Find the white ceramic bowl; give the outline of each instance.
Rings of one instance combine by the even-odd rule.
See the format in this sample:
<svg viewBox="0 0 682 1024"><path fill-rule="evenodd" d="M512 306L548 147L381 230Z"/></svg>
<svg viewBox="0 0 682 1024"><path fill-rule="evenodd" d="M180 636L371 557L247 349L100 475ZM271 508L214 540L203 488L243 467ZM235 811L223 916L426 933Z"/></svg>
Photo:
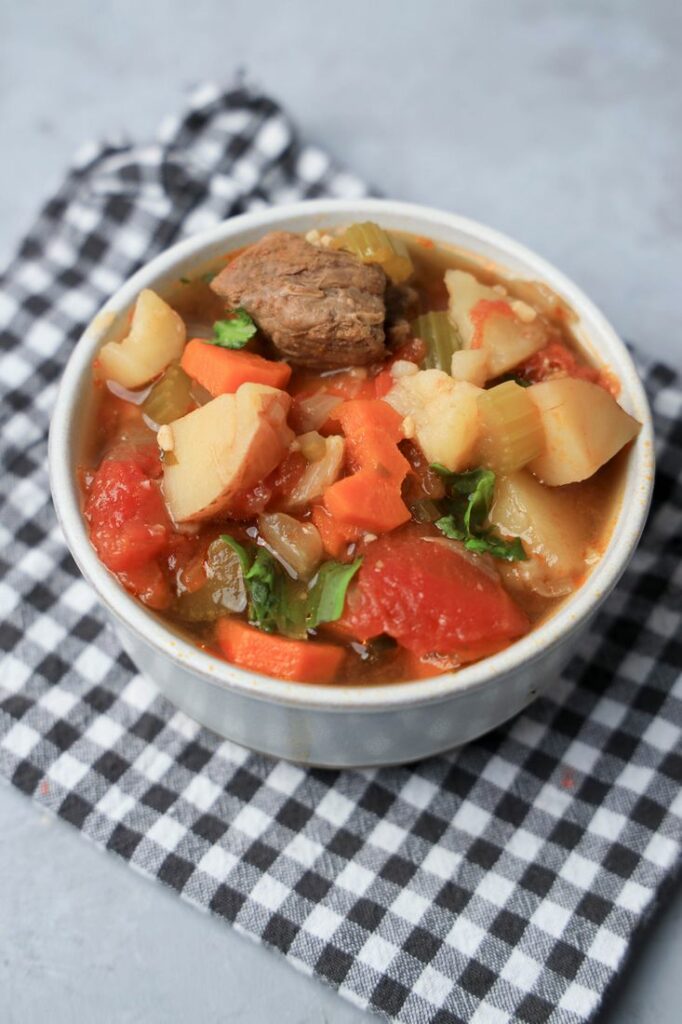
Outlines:
<svg viewBox="0 0 682 1024"><path fill-rule="evenodd" d="M307 764L340 767L406 763L461 745L508 720L552 684L597 609L622 574L637 543L646 518L653 482L652 425L646 397L628 352L608 322L580 290L551 265L522 246L486 227L456 215L408 204L379 200L345 201L320 200L239 216L174 246L137 272L106 305L81 337L65 370L51 426L49 456L53 500L68 544L85 578L95 589L112 618L121 642L134 662L181 709L221 735L253 749ZM644 425L629 457L624 501L607 550L585 584L547 622L504 651L460 671L410 683L359 687L307 685L278 680L247 671L206 654L164 625L160 619L127 594L99 560L89 542L81 512L75 469L79 454L78 441L86 422L92 359L99 346L117 329L143 287L162 290L179 277L230 249L250 244L271 228L305 231L315 227L340 225L370 218L389 228L404 230L473 251L515 277L544 281L568 302L579 318L577 333L585 348L614 370L622 383L621 404Z"/></svg>

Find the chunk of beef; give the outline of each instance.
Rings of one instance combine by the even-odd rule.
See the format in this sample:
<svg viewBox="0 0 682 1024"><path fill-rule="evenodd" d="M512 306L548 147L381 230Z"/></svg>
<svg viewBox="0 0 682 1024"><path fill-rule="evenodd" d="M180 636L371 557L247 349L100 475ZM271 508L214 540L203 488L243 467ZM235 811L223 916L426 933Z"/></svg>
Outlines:
<svg viewBox="0 0 682 1024"><path fill-rule="evenodd" d="M243 307L284 357L299 365L329 367L367 364L385 356L384 335L386 277L381 267L362 264L356 257L341 251L317 248L298 235L286 232L271 232L247 249L229 264L212 282L211 286L232 308Z"/></svg>
<svg viewBox="0 0 682 1024"><path fill-rule="evenodd" d="M419 295L415 288L407 284L396 285L389 282L386 289L385 296L386 313L385 330L387 344L394 349L398 348L407 343L412 336L411 320L417 316Z"/></svg>

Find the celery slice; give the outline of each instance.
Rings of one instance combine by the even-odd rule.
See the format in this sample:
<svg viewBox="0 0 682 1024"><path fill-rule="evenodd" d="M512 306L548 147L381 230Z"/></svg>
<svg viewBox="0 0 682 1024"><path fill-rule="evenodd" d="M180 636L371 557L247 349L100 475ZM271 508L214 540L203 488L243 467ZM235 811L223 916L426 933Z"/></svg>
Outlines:
<svg viewBox="0 0 682 1024"><path fill-rule="evenodd" d="M506 381L482 393L477 400L481 421L481 437L478 450L482 463L493 468L498 473L506 475L519 469L538 456L544 450L544 436L539 412L525 389L512 381Z"/></svg>
<svg viewBox="0 0 682 1024"><path fill-rule="evenodd" d="M363 263L375 263L380 265L394 284L399 284L405 281L412 275L414 268L406 244L399 238L390 235L374 222L364 222L350 225L340 240L341 246L360 258Z"/></svg>
<svg viewBox="0 0 682 1024"><path fill-rule="evenodd" d="M427 347L427 354L424 361L425 368L438 369L450 374L453 353L462 347L461 339L447 312L429 312L418 317L412 322L412 330L415 336L423 340Z"/></svg>
<svg viewBox="0 0 682 1024"><path fill-rule="evenodd" d="M192 382L190 378L183 370L178 363L172 363L160 379L153 387L142 405L142 411L147 418L157 425L162 425L170 423L186 414L193 405Z"/></svg>
<svg viewBox="0 0 682 1024"><path fill-rule="evenodd" d="M237 613L245 610L247 603L244 575L239 557L235 550L221 539L215 539L208 548L206 562L206 583L196 591L182 593L176 599L174 610L179 618L187 622L207 622L214 621L230 612Z"/></svg>

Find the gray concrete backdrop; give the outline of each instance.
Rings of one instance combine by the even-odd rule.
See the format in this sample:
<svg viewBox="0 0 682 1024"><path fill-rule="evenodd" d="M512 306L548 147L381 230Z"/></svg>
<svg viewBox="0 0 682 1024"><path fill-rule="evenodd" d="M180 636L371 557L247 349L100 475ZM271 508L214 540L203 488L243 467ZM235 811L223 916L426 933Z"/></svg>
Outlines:
<svg viewBox="0 0 682 1024"><path fill-rule="evenodd" d="M285 104L305 133L391 196L425 202L479 218L519 238L559 265L588 291L623 334L678 366L682 365L679 299L682 261L682 11L679 0L574 0L562 3L545 0L423 0L409 4L386 0L348 0L338 5L310 1L100 0L0 2L0 263L5 263L39 203L55 187L72 152L85 140L124 131L144 138L182 102L183 89L202 79L229 81L239 66ZM90 847L66 826L47 818L18 795L6 788L0 790L0 1020L15 1022L268 1022L283 1024L348 1024L370 1019L276 958ZM676 894L639 944L638 955L600 1024L678 1024L682 899Z"/></svg>

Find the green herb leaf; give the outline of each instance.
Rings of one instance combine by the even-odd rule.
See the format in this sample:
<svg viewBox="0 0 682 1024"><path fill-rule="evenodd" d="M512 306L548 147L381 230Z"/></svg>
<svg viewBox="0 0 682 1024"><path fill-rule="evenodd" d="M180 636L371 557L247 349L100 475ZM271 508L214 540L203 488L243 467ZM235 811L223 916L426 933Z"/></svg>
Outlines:
<svg viewBox="0 0 682 1024"><path fill-rule="evenodd" d="M266 548L258 546L254 553L226 533L220 538L235 551L239 559L248 596L250 622L267 632L276 632L286 636L305 638L308 632L323 623L335 621L342 615L348 585L362 563L361 557L351 564L328 561L321 566L309 590L300 582L292 580L280 564Z"/></svg>
<svg viewBox="0 0 682 1024"><path fill-rule="evenodd" d="M452 472L440 464L434 464L430 467L443 478L446 486L447 497L443 504L447 514L438 519L435 524L445 536L462 542L467 549L479 553L488 553L499 559L507 561L522 561L527 559L521 540L517 537L505 540L493 528L484 526L488 519L494 496L495 475L492 470L481 468L458 474Z"/></svg>
<svg viewBox="0 0 682 1024"><path fill-rule="evenodd" d="M267 549L258 547L252 566L244 576L250 599L250 619L263 630L269 632L276 632L278 628L282 591L283 574L280 566Z"/></svg>
<svg viewBox="0 0 682 1024"><path fill-rule="evenodd" d="M245 547L229 534L220 535L220 539L231 547L235 552L238 555L243 574L245 577L252 564L252 559Z"/></svg>
<svg viewBox="0 0 682 1024"><path fill-rule="evenodd" d="M362 564L363 558L358 558L353 563L347 564L331 561L324 563L319 570L308 595L306 622L309 629L316 629L321 623L337 621L342 615L348 586Z"/></svg>
<svg viewBox="0 0 682 1024"><path fill-rule="evenodd" d="M284 572L269 551L262 547L258 547L254 555L232 537L228 535L221 535L221 539L233 549L239 558L248 597L249 622L270 633L277 631L281 604Z"/></svg>
<svg viewBox="0 0 682 1024"><path fill-rule="evenodd" d="M466 541L466 533L456 525L455 518L453 515L447 515L436 520L434 525L448 538L460 541Z"/></svg>
<svg viewBox="0 0 682 1024"><path fill-rule="evenodd" d="M257 326L245 310L238 308L226 319L215 321L213 327L214 338L210 339L212 344L231 349L241 349L257 333Z"/></svg>

